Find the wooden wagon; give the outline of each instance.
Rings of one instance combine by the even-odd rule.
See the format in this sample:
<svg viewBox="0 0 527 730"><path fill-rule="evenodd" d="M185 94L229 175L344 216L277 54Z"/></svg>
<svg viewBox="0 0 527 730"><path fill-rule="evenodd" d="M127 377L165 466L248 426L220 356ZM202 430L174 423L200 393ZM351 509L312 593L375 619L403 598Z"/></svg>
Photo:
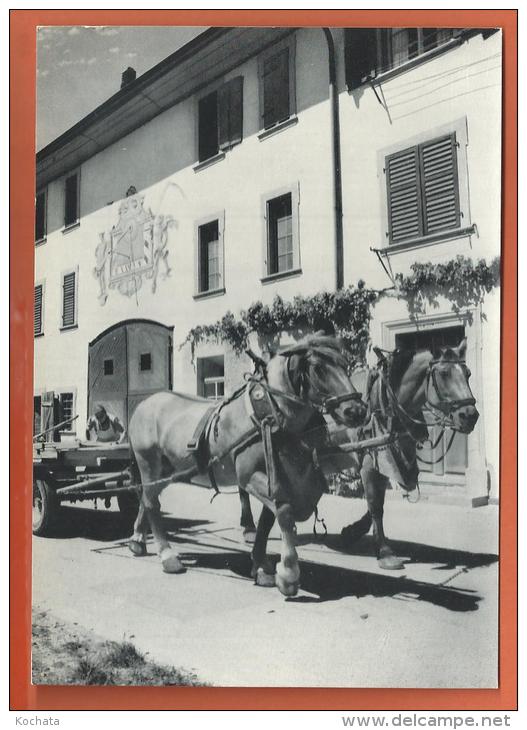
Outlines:
<svg viewBox="0 0 527 730"><path fill-rule="evenodd" d="M111 498L116 497L120 512L128 522L132 522L137 514L138 504L138 494L131 482L129 444L111 444L73 441L69 443L39 442L33 444L33 534L43 536L52 534L57 527L60 519L60 508L63 503L70 503L101 499L109 507Z"/></svg>

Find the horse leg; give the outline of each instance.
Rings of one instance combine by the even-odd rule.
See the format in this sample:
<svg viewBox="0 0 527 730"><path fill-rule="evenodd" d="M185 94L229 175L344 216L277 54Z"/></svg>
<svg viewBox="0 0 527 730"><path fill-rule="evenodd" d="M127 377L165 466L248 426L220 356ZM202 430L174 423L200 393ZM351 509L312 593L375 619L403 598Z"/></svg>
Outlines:
<svg viewBox="0 0 527 730"><path fill-rule="evenodd" d="M148 529L148 522L145 509L141 497L137 516L134 525L134 532L128 543L129 550L137 557L141 557L147 554L146 544Z"/></svg>
<svg viewBox="0 0 527 730"><path fill-rule="evenodd" d="M288 503L281 503L277 508L277 519L282 535L281 561L278 564L276 570L276 584L282 594L286 596L295 596L298 592L300 577L300 571L298 561L298 557L295 545L295 521L291 505Z"/></svg>
<svg viewBox="0 0 527 730"><path fill-rule="evenodd" d="M275 586L275 573L274 568L266 553L268 537L271 529L275 521L275 515L268 507L264 506L260 515L258 522L258 526L251 555L252 559L252 566L251 575L255 580L255 584L259 586L268 587Z"/></svg>
<svg viewBox="0 0 527 730"><path fill-rule="evenodd" d="M177 553L171 547L162 524L159 496L164 486L148 483L158 481L161 475L161 456L157 453L151 457L151 464L144 457L136 456L141 475L143 487L141 500L157 546L157 551L162 563L163 571L169 573L181 573L186 571Z"/></svg>
<svg viewBox="0 0 527 730"><path fill-rule="evenodd" d="M243 529L243 533L244 541L248 544L252 544L255 542L256 534L256 528L253 517L250 502L250 496L246 491L239 487L238 489L241 508L241 513L240 524Z"/></svg>
<svg viewBox="0 0 527 730"><path fill-rule="evenodd" d="M361 471L361 475L373 524L373 532L376 548L376 553L379 566L384 569L389 570L400 570L404 568L404 563L401 559L397 557L388 543L384 533L383 520L385 492L389 482L387 478L375 470L372 464L365 463Z"/></svg>

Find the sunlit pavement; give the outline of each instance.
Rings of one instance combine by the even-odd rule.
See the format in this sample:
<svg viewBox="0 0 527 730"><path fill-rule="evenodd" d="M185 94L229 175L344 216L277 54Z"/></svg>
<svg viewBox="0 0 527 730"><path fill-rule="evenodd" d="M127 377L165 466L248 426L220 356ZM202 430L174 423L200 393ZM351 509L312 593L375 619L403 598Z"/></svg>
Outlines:
<svg viewBox="0 0 527 730"><path fill-rule="evenodd" d="M312 535L313 520L297 526L302 576L299 596L286 600L276 589L255 587L250 577L249 545L244 545L240 529L238 496L230 490L210 503L211 491L194 486L173 484L163 492L162 505L172 541L189 569L184 575L164 575L151 542L146 558L134 558L128 550L117 512L66 506L59 538L34 538L34 604L93 631L101 637L117 640L130 639L153 660L195 671L202 680L218 685L247 686L439 687L495 687L497 683L497 657L498 507L473 508L422 502L414 505L395 498L386 502L385 529L399 555L407 560L403 571L384 571L377 566L370 535L362 539L349 554L342 550L339 539L341 529L364 514L365 501L325 495L318 506L329 533L323 538ZM273 528L268 552L277 558L280 548L279 533ZM256 516L260 508L253 502Z"/></svg>

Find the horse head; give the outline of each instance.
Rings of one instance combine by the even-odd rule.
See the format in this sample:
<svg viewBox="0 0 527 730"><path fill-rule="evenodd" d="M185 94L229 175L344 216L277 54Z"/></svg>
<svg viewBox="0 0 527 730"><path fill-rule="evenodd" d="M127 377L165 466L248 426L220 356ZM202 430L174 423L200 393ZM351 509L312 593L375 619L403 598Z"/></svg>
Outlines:
<svg viewBox="0 0 527 730"><path fill-rule="evenodd" d="M269 362L268 371L271 377L274 370L280 370L284 381L288 384L290 390L308 405L329 414L336 422L349 427L357 427L363 423L367 412L367 406L362 402L361 395L354 387L347 373L348 365L343 353L343 344L337 337L318 334L306 337L296 344L278 352Z"/></svg>
<svg viewBox="0 0 527 730"><path fill-rule="evenodd" d="M465 363L465 359L467 343L465 338L457 348L448 347L440 348L434 355L429 351L418 352L398 351L392 354L389 365L391 385L401 406L410 412L419 410L423 407L432 412L438 422L466 434L470 433L474 428L479 416L469 384L470 372Z"/></svg>

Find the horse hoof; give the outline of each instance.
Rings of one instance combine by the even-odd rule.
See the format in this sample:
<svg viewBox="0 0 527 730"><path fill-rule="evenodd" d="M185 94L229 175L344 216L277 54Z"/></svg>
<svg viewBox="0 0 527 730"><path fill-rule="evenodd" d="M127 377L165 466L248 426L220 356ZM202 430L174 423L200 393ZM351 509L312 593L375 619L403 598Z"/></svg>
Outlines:
<svg viewBox="0 0 527 730"><path fill-rule="evenodd" d="M341 532L341 539L344 547L348 547L352 545L362 537L368 533L372 525L372 521L371 517L368 513L356 522L343 528Z"/></svg>
<svg viewBox="0 0 527 730"><path fill-rule="evenodd" d="M254 528L245 528L243 531L243 536L244 542L251 545L255 543L256 535L256 529Z"/></svg>
<svg viewBox="0 0 527 730"><path fill-rule="evenodd" d="M171 555L161 560L164 573L177 574L187 572L185 567L180 560L177 555Z"/></svg>
<svg viewBox="0 0 527 730"><path fill-rule="evenodd" d="M262 587L272 587L276 586L275 575L273 574L266 573L262 567L258 567L256 571L255 575L253 576L255 580L255 585Z"/></svg>
<svg viewBox="0 0 527 730"><path fill-rule="evenodd" d="M134 556L139 557L145 556L147 554L146 543L131 539L128 543L128 547Z"/></svg>
<svg viewBox="0 0 527 730"><path fill-rule="evenodd" d="M405 565L403 560L394 555L390 555L378 559L378 563L379 567L385 570L403 570Z"/></svg>
<svg viewBox="0 0 527 730"><path fill-rule="evenodd" d="M284 578L277 574L275 578L276 585L282 594L287 597L293 597L297 595L299 588L299 582L287 582Z"/></svg>

